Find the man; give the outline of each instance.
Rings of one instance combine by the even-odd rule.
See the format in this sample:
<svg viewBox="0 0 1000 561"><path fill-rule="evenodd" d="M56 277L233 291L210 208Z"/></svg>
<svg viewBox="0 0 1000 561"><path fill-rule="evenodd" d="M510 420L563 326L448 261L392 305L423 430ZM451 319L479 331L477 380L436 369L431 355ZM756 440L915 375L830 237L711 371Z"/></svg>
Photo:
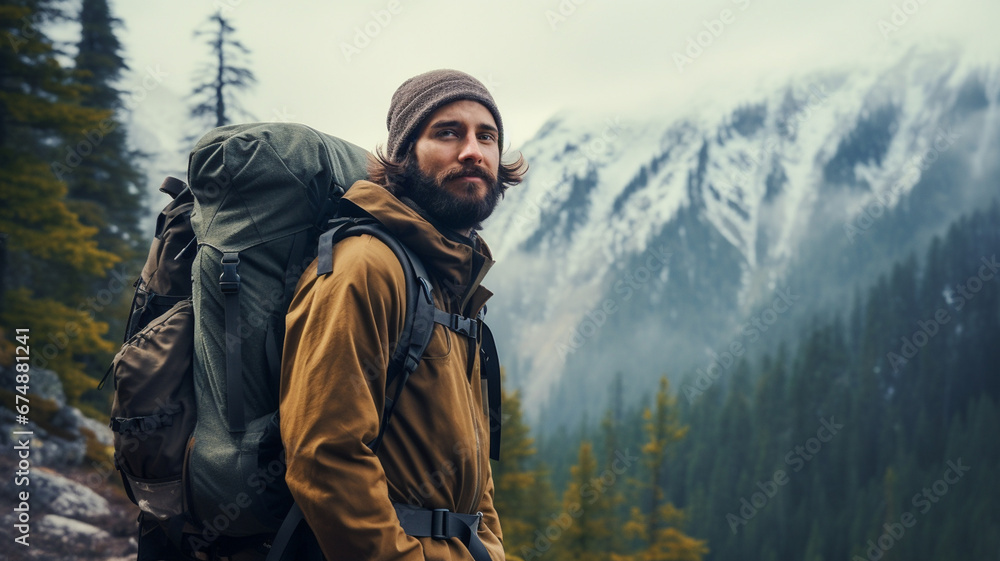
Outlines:
<svg viewBox="0 0 1000 561"><path fill-rule="evenodd" d="M344 239L333 247L333 273L317 277L315 261L302 277L287 315L281 386L281 431L287 458L287 483L327 559L472 559L469 549L459 540L408 536L395 509L402 504L469 514L483 513L474 534L494 561L504 559L500 523L493 505L494 490L489 459L489 425L480 378L479 341L437 324L422 360L405 387L376 456L367 446L378 436L386 394L386 369L403 327L406 302L404 270L394 253L375 237L364 235ZM487 245L476 235L481 221L489 216L507 187L521 182L523 162L501 165L502 121L494 101L482 83L461 72L440 69L406 80L393 95L388 115L388 154L379 153L369 164L372 181L359 181L343 197L381 222L396 238L419 256L431 277L434 306L448 313L475 319L491 293L479 284L493 263Z"/></svg>

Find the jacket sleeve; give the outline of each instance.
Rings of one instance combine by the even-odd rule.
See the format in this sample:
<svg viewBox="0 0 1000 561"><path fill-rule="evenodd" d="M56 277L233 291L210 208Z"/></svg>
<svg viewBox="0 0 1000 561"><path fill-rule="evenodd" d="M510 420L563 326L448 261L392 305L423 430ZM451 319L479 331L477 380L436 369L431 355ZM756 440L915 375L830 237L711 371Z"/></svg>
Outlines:
<svg viewBox="0 0 1000 561"><path fill-rule="evenodd" d="M376 437L384 402L385 373L389 355L402 329L405 300L402 267L389 248L368 236L346 239L334 248L334 273L317 278L315 261L302 276L287 315L281 379L280 421L287 462L286 481L327 559L423 560L421 542L403 532L388 496L388 485L381 463L365 444ZM347 268L336 263L351 263Z"/></svg>
<svg viewBox="0 0 1000 561"><path fill-rule="evenodd" d="M489 477L478 510L483 513L482 525L477 533L488 550L493 561L505 561L505 555L502 543L503 538L499 518L494 506L494 485L491 468Z"/></svg>

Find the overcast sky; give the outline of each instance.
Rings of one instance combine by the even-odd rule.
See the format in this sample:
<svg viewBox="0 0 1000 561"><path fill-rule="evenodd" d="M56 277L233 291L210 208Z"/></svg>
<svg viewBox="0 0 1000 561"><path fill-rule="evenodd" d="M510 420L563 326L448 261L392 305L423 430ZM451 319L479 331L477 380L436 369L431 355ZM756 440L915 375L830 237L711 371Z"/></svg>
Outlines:
<svg viewBox="0 0 1000 561"><path fill-rule="evenodd" d="M210 61L208 47L191 35L217 9L222 9L237 29L237 36L252 52L248 59L259 83L242 101L257 120L290 120L308 124L371 149L386 140L385 116L392 93L404 79L433 68L457 68L478 77L491 89L502 113L507 139L515 148L531 137L548 117L562 109L610 111L652 103L681 109L686 101L709 92L744 89L794 73L892 56L911 45L953 41L986 57L1000 54L1000 2L963 0L824 0L699 0L651 2L598 0L521 0L511 1L383 0L344 2L316 0L183 0L152 2L112 0L112 10L124 22L119 34L133 73L122 86L137 89L147 69L160 69L163 88L182 96L190 90L196 67Z"/></svg>

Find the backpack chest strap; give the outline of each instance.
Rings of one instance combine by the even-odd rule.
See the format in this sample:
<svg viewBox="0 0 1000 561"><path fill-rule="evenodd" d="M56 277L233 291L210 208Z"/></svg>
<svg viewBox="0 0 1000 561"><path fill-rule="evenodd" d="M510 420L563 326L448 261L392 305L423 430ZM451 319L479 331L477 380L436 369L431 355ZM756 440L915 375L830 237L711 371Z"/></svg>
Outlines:
<svg viewBox="0 0 1000 561"><path fill-rule="evenodd" d="M434 308L434 322L442 325L450 330L465 336L473 340L478 339L479 327L479 323L476 319L467 318L458 314L450 313Z"/></svg>

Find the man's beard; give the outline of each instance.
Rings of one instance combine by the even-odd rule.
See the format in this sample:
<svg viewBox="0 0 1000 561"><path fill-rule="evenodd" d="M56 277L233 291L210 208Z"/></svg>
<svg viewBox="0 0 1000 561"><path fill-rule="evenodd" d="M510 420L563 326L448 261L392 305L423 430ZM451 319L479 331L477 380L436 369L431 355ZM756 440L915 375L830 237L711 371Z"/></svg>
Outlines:
<svg viewBox="0 0 1000 561"><path fill-rule="evenodd" d="M422 172L412 157L406 164L406 176L405 187L402 194L410 198L433 218L442 225L455 230L463 231L467 229L480 227L481 223L491 215L502 196L501 185L497 178L479 168L454 170L445 175L438 181ZM486 183L487 189L485 194L482 198L461 197L444 188L443 184L456 178L470 175L481 178ZM470 191L477 188L469 187Z"/></svg>

